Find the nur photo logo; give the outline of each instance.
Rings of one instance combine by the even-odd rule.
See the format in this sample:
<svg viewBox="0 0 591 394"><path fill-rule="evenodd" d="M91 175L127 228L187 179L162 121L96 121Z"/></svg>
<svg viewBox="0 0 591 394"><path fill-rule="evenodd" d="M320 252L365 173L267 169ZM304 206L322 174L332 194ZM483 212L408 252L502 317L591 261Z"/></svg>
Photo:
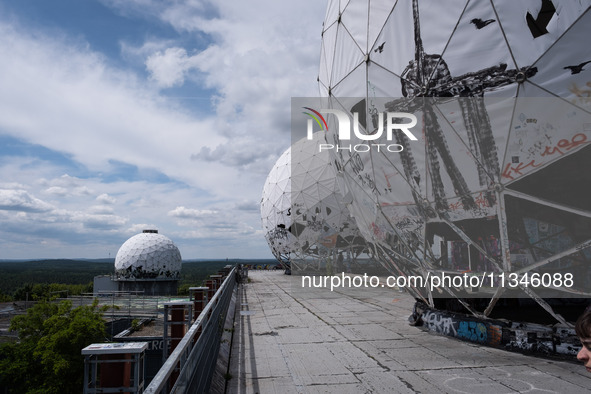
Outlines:
<svg viewBox="0 0 591 394"><path fill-rule="evenodd" d="M396 143L389 143L394 140L395 130L399 130L409 139L413 141L418 141L417 137L409 130L417 124L417 119L415 115L404 112L392 112L378 113L378 126L374 133L368 134L362 134L359 119L359 112L352 112L353 121L351 122L348 114L344 111L333 109L322 109L318 110L308 107L302 107L307 111L303 113L311 117L307 121L307 139L312 141L314 132L314 122L318 125L321 131L328 131L328 123L323 115L333 115L336 119L337 130L336 135L339 143L333 144L324 143L318 146L319 151L330 150L356 152L368 152L372 150L394 152L401 152L404 147ZM367 143L371 141L383 140L384 130L387 143ZM356 144L350 143L353 134L356 139L364 141ZM394 121L402 119L410 120L410 122L398 123Z"/></svg>

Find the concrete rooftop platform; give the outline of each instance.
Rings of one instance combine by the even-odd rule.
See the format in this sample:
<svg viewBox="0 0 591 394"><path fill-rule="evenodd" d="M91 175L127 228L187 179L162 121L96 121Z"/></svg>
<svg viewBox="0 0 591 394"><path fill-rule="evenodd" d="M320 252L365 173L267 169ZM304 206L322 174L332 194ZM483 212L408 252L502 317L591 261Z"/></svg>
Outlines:
<svg viewBox="0 0 591 394"><path fill-rule="evenodd" d="M238 301L227 393L487 393L576 393L591 392L591 376L582 365L533 357L463 342L450 338L431 334L409 325L407 320L415 301L407 294L391 290L366 288L333 293L325 289L302 289L296 285L294 278L275 271L249 271L250 283L241 285L242 299Z"/></svg>

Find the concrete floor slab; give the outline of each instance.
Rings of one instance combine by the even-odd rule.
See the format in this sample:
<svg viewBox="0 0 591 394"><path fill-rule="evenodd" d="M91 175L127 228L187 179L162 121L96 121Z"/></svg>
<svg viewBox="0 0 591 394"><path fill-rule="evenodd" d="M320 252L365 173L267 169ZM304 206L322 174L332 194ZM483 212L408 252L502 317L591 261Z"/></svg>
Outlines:
<svg viewBox="0 0 591 394"><path fill-rule="evenodd" d="M591 376L582 366L571 362L550 360L482 346L428 333L407 323L415 301L408 294L389 289L372 289L332 292L322 289L298 289L294 284L294 279L279 272L267 271L249 271L250 283L242 285L241 309L256 313L243 315L237 312L230 364L230 378L227 393L464 393L574 393L591 392Z"/></svg>
<svg viewBox="0 0 591 394"><path fill-rule="evenodd" d="M399 334L381 324L366 322L368 323L354 324L342 324L334 326L335 330L348 340L353 341L358 340L362 340L369 338L380 340L394 340L403 338Z"/></svg>
<svg viewBox="0 0 591 394"><path fill-rule="evenodd" d="M285 328L280 330L281 338L284 344L313 343L321 344L327 342L342 341L342 338L335 333L334 330L324 330L317 327L301 328L293 327L295 328Z"/></svg>

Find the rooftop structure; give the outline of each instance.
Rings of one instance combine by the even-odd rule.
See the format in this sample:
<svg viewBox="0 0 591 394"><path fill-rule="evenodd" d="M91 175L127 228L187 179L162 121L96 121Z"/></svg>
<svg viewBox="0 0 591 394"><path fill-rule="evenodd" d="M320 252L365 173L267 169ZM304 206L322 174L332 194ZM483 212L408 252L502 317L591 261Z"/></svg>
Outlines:
<svg viewBox="0 0 591 394"><path fill-rule="evenodd" d="M172 241L166 236L159 234L157 230L144 230L143 233L135 235L129 239L122 245L117 254L115 262L115 271L118 278L133 279L163 279L167 280L180 278L181 262L182 261L180 251Z"/></svg>
<svg viewBox="0 0 591 394"><path fill-rule="evenodd" d="M120 248L115 258L115 277L95 276L94 285L95 296L101 293L124 292L131 292L142 293L146 295L176 295L180 278L182 260L180 252L176 245L167 237L158 233L158 230L149 229L128 239Z"/></svg>

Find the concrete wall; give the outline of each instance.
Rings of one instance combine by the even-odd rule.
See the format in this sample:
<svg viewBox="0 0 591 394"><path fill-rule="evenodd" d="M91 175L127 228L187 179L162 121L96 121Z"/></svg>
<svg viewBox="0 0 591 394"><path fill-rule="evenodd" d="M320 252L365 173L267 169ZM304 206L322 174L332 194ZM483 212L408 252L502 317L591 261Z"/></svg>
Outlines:
<svg viewBox="0 0 591 394"><path fill-rule="evenodd" d="M99 292L106 293L115 291L119 291L118 283L112 280L111 275L105 275L101 276L95 276L93 283L93 295L98 297Z"/></svg>
<svg viewBox="0 0 591 394"><path fill-rule="evenodd" d="M155 280L151 281L147 280L142 280L128 281L118 280L119 287L119 291L143 291L145 295L177 295L178 291L178 280Z"/></svg>
<svg viewBox="0 0 591 394"><path fill-rule="evenodd" d="M117 291L139 292L143 292L144 295L152 296L153 295L177 295L178 291L178 280L113 280L111 276L103 275L105 276L96 276L94 279L94 286L93 295L106 294Z"/></svg>

